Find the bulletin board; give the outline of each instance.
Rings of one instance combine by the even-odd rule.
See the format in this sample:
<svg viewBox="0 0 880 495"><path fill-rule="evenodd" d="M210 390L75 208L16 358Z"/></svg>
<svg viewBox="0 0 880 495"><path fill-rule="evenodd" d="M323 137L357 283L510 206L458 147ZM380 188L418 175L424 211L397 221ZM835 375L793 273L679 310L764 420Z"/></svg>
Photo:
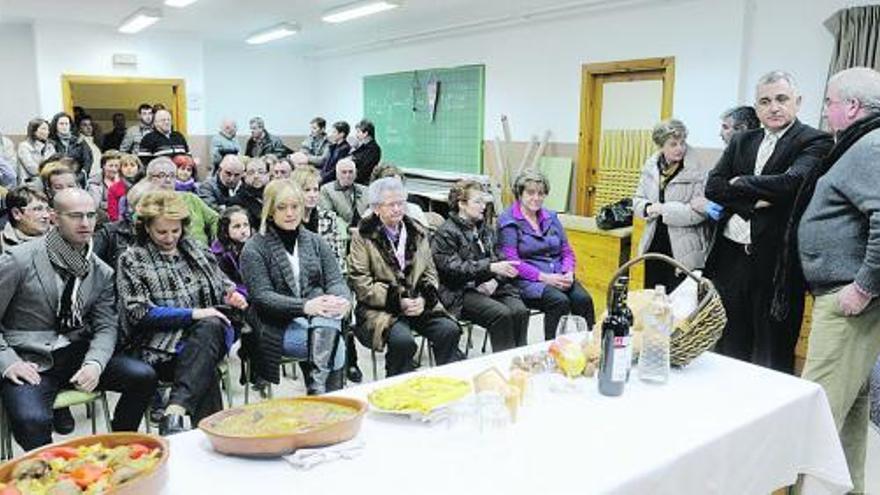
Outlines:
<svg viewBox="0 0 880 495"><path fill-rule="evenodd" d="M376 138L382 149L382 160L399 166L478 174L482 173L485 65L471 65L452 68L440 68L367 76L363 79L364 115L375 124Z"/></svg>

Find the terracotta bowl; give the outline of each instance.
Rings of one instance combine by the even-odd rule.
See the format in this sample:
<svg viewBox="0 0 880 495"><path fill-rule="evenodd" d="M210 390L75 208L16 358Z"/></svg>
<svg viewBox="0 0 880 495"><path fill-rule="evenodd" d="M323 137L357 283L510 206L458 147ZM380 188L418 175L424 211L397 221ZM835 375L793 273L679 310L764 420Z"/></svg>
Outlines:
<svg viewBox="0 0 880 495"><path fill-rule="evenodd" d="M250 457L276 457L288 454L300 448L327 446L349 440L358 434L364 414L368 407L364 401L342 397L302 397L298 398L275 399L267 402L281 402L302 401L323 402L337 404L355 409L357 413L353 418L324 426L307 432L276 435L250 436L236 436L218 432L216 427L223 419L246 411L250 406L243 406L218 412L200 421L198 426L209 438L215 450L223 454Z"/></svg>
<svg viewBox="0 0 880 495"><path fill-rule="evenodd" d="M158 463L149 471L111 490L106 494L121 495L151 495L161 492L168 475L167 463L169 455L169 444L165 439L155 435L132 433L108 433L81 437L61 442L54 443L28 452L19 457L0 465L0 481L4 482L10 478L13 469L18 462L36 457L41 453L47 450L58 447L76 447L98 443L110 448L133 443L140 443L148 447L161 449L161 453Z"/></svg>

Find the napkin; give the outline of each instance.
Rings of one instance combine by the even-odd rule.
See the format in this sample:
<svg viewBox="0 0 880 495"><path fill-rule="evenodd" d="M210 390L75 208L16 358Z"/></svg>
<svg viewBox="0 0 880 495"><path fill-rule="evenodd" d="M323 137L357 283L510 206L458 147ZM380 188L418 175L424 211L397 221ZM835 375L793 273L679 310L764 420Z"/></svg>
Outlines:
<svg viewBox="0 0 880 495"><path fill-rule="evenodd" d="M361 455L365 445L362 440L352 440L325 447L309 449L298 449L292 454L282 457L288 462L297 469L309 470L315 466L324 463L342 459L353 459Z"/></svg>

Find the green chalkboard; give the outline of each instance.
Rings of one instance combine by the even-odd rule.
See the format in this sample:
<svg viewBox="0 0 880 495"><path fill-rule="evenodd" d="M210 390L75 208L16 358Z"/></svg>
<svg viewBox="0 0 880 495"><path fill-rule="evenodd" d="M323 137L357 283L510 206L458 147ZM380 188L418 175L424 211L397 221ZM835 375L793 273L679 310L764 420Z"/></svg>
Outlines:
<svg viewBox="0 0 880 495"><path fill-rule="evenodd" d="M376 138L382 149L383 160L401 166L470 173L481 173L483 152L484 86L485 68L482 64L452 68L441 68L368 76L364 77L364 116L375 124ZM436 104L433 113L429 100L431 82L438 83Z"/></svg>

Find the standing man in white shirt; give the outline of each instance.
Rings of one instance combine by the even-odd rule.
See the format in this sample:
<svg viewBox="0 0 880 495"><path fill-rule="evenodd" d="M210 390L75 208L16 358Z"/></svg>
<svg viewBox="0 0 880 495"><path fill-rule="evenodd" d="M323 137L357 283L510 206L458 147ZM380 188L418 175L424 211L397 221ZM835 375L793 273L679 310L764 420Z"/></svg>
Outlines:
<svg viewBox="0 0 880 495"><path fill-rule="evenodd" d="M794 349L799 333L803 310L804 291L791 290L787 295L787 312L778 318L771 317L770 308L777 280L776 275L785 228L796 193L808 171L819 164L832 146L832 137L796 120L802 99L793 76L783 71L773 71L759 79L756 89L755 109L763 128L746 131L733 137L707 181L705 197L723 207L723 211L706 265L706 275L715 282L725 306L728 323L716 349L723 354L788 373L794 373Z"/></svg>

